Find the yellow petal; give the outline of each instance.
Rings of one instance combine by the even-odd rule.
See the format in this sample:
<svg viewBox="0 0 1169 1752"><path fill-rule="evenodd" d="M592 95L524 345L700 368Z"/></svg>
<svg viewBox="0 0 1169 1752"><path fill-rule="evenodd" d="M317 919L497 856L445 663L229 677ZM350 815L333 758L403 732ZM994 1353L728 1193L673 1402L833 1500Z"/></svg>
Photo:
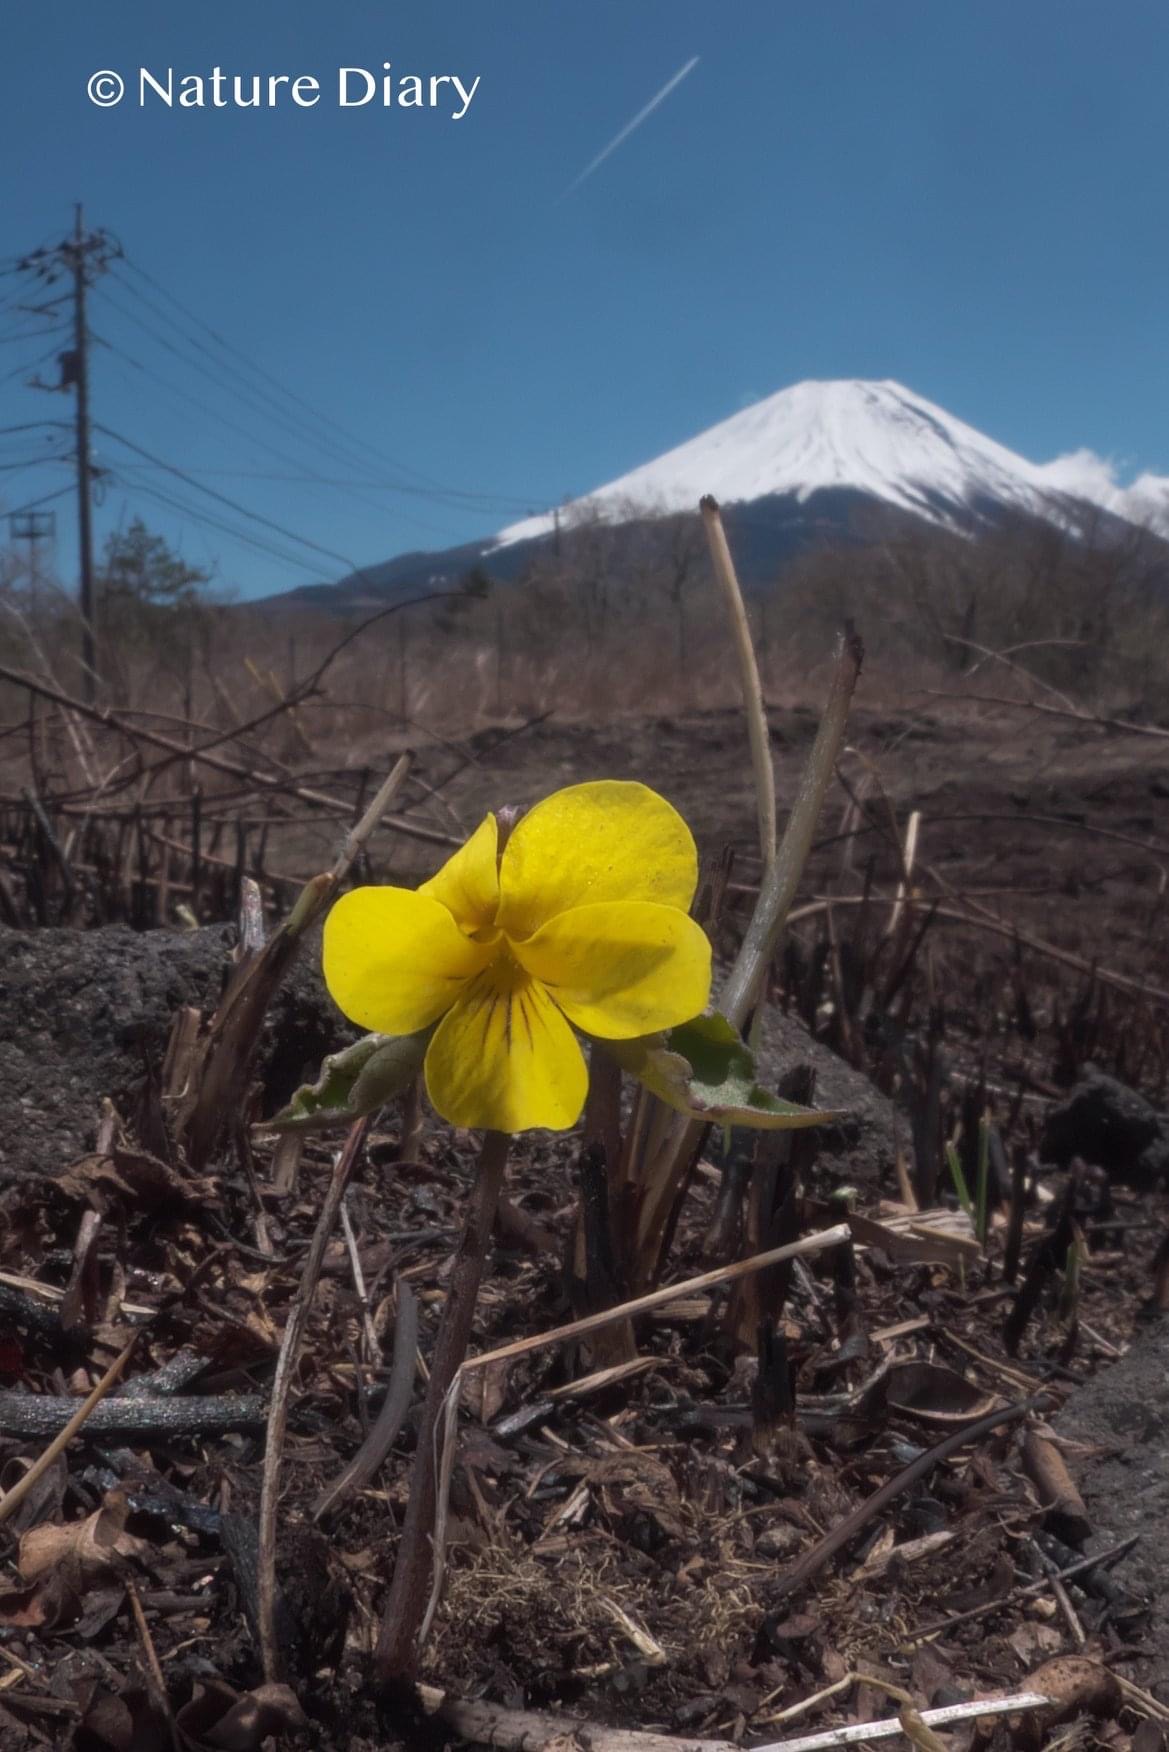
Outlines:
<svg viewBox="0 0 1169 1752"><path fill-rule="evenodd" d="M445 906L468 935L494 923L499 897L497 854L498 830L495 814L488 814L475 832L432 878L420 885L418 892L430 896Z"/></svg>
<svg viewBox="0 0 1169 1752"><path fill-rule="evenodd" d="M439 1115L454 1125L513 1133L534 1128L568 1130L580 1116L587 1091L587 1073L581 1050L567 1022L542 988L504 955L473 981L439 1025L424 1059L428 1096Z"/></svg>
<svg viewBox="0 0 1169 1752"><path fill-rule="evenodd" d="M468 982L489 961L492 951L465 936L446 907L430 896L397 887L361 887L342 896L330 911L324 926L322 960L326 985L339 1008L362 1028L392 1034L408 1034L427 1026L447 1010Z"/></svg>
<svg viewBox="0 0 1169 1752"><path fill-rule="evenodd" d="M696 1017L708 1003L711 981L711 945L700 927L679 909L638 900L582 906L557 915L525 942L513 945L513 953L544 987L572 1022L585 1032L607 1040L631 1038L670 1027Z"/></svg>
<svg viewBox="0 0 1169 1752"><path fill-rule="evenodd" d="M622 900L649 901L688 910L697 884L697 854L691 831L672 805L640 782L602 781L567 787L534 806L518 823L507 842L500 865L501 903L497 922L511 939L525 939L558 913L592 903Z"/></svg>

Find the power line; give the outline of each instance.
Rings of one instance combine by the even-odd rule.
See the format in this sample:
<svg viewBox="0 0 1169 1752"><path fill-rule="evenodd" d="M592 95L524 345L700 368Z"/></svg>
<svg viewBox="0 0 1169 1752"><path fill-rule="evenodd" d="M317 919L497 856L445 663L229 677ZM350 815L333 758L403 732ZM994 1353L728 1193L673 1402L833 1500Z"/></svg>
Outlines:
<svg viewBox="0 0 1169 1752"><path fill-rule="evenodd" d="M172 328L186 344L182 348L150 322L130 310L103 285L99 294L106 304L133 324L136 332L146 334L185 366L201 373L221 394L224 389L251 412L278 426L282 434L290 436L290 419L295 421L291 435L314 453L324 449L350 467L355 459L362 469L378 474L369 461L380 453L373 449L358 454L348 442L342 447L331 437L315 434L306 428L301 416L289 414L267 390L241 383L237 367L219 358L115 269L109 277ZM425 500L457 510L533 514L533 499L443 486L403 464L391 461L390 466L413 473L426 485L370 479L367 473L359 482L336 483L353 497L380 512L385 508L362 496L357 487L371 487ZM151 369L132 357L125 349L108 342L104 343L144 371ZM314 418L327 421L327 416L319 415L293 391L283 391L293 401L308 407ZM241 433L276 454L280 454L269 442L253 434ZM233 355L240 352L229 343L220 342ZM192 356L187 349L195 347L201 357ZM442 535L431 526L420 522L420 526ZM170 385L173 392L182 395L188 393ZM213 416L228 423L225 416L217 412ZM126 257L125 263L141 273Z"/></svg>
<svg viewBox="0 0 1169 1752"><path fill-rule="evenodd" d="M121 312L134 326L136 331L147 333L161 346L186 365L200 371L215 387L220 394L225 389L252 412L278 426L281 432L292 437L314 453L321 447L322 441L311 433L302 434L295 429L290 432L288 411L278 409L274 412L250 399L241 389L235 377L229 374L226 383L222 379L222 372L231 373L232 368L215 361L211 367L198 358L189 358L165 336L160 334L153 325L142 320L103 289L102 296L111 307ZM367 498L355 488L348 488L349 496L384 515L384 507L376 502ZM296 461L273 447L270 442L252 434L243 433L253 441L296 466ZM444 532L407 513L408 519L427 531L442 536ZM129 354L107 342L108 346L130 360ZM422 491L404 486L398 490L406 493ZM172 385L172 391L181 395L188 394ZM149 373L149 369L137 361L131 361ZM227 416L216 415L221 420Z"/></svg>
<svg viewBox="0 0 1169 1752"><path fill-rule="evenodd" d="M72 485L67 485L5 511L5 516L11 516L35 509L71 493L73 489Z"/></svg>
<svg viewBox="0 0 1169 1752"><path fill-rule="evenodd" d="M428 490L425 496L480 503L506 510L531 510L531 499L502 494L487 494L445 485L411 465L393 457L358 437L287 385L199 317L128 256L123 255L124 265L149 284L202 330L224 351L239 361L256 376L270 384L283 396L309 414L314 420L331 428L340 435L350 453L364 464L369 457L380 458L387 466L413 477ZM180 333L185 331L139 291L138 296L158 315L169 321ZM119 284L132 291L136 290L121 273L114 273ZM405 492L413 490L404 486L397 490Z"/></svg>
<svg viewBox="0 0 1169 1752"><path fill-rule="evenodd" d="M432 487L442 486L411 466L378 452L376 448L358 440L334 419L317 408L305 398L290 389L278 378L207 324L134 261L127 258L126 265L205 332L222 349L244 364L254 375L272 384L280 394L309 413L317 422L333 428L351 449L355 442L362 453L381 454L384 462Z"/></svg>
<svg viewBox="0 0 1169 1752"><path fill-rule="evenodd" d="M348 556L305 536L200 479L199 475L266 481L345 492L383 515L386 506L367 493L390 493L459 509L531 510L529 501L447 487L363 442L227 340L133 262L126 266L183 314L180 322L116 268L125 252L106 232L84 233L79 207L73 232L64 242L44 245L0 272L33 274L38 284L33 303L23 291L10 304L28 316L52 319L49 327L9 329L0 338L12 344L60 334L72 326L72 345L57 343L33 363L18 364L0 383L33 370L56 355L61 363L60 384L34 386L76 391L76 421L29 421L0 429L8 435L75 430L85 668L91 685L97 668L92 640L93 570L90 509L92 488L106 482L143 496L243 546L319 580L322 568L301 556L317 555L361 579L369 574ZM102 341L120 367L122 361L275 458L284 469L187 470L107 424L94 420L92 429L141 460L94 466L89 441L87 349L96 338L87 323L87 294L91 291L150 340L214 384L216 405L228 395L307 454L315 465L324 452L344 465L327 473L305 463L159 373L120 346ZM191 504L187 497L134 478L146 469L161 471L222 510ZM7 473L71 458L56 453L0 463ZM99 273L114 281L134 300L131 309L96 280ZM18 509L28 512L71 491L63 487L29 501ZM384 479L383 465L398 474L415 480ZM211 339L211 346L189 331L190 323ZM47 294L63 278L70 291ZM71 302L71 325L60 309ZM171 333L162 332L149 317L157 318Z"/></svg>
<svg viewBox="0 0 1169 1752"><path fill-rule="evenodd" d="M102 343L117 362L125 362L158 384L170 394L176 396L291 467L298 468L303 466L296 457L281 450L264 437L243 427L221 410L203 401L179 385L172 382L113 342L103 339ZM354 483L343 488L356 501L382 513L385 508L357 490ZM432 534L443 536L444 531L406 511L403 516L410 522ZM248 471L223 470L224 474L250 479ZM295 477L311 484L315 477ZM293 477L273 477L273 479L289 479ZM210 471L191 470L193 473Z"/></svg>
<svg viewBox="0 0 1169 1752"><path fill-rule="evenodd" d="M192 358L152 324L144 320L111 295L108 288L102 288L103 301L132 323L137 332L147 334L159 345L188 367L198 371L212 382L221 394L225 390L253 412L276 424L287 434L289 430L288 414L283 410L275 412L253 400L240 385L237 377L231 375L231 368L213 359L210 365L199 358ZM118 276L118 283L123 286L128 284Z"/></svg>
<svg viewBox="0 0 1169 1752"><path fill-rule="evenodd" d="M190 518L195 522L218 532L243 545L305 572L319 582L319 570L302 559L235 527L210 513L193 506L153 485L127 479L119 469L110 476L116 484L132 494L145 496Z"/></svg>
<svg viewBox="0 0 1169 1752"><path fill-rule="evenodd" d="M260 513L253 510L217 490L202 483L182 469L168 462L101 422L95 422L95 428L157 466L248 519L264 526L308 549L340 563L354 573L362 569L349 557L302 536Z"/></svg>
<svg viewBox="0 0 1169 1752"><path fill-rule="evenodd" d="M304 431L303 416L291 413L266 388L241 382L238 366L217 357L206 345L193 336L121 275L116 275L117 284L128 291L155 315L165 321L181 336L188 347L194 347L203 358L185 358L184 354L155 328L129 312L105 291L107 301L152 336L155 340L216 383L221 390L225 388L246 406L288 433L290 420L296 420L298 430ZM325 449L351 467L355 459L348 445L341 447L334 438L324 434L307 432L303 441L317 451ZM363 467L368 466L365 457L358 455L355 460Z"/></svg>
<svg viewBox="0 0 1169 1752"><path fill-rule="evenodd" d="M51 420L38 420L0 426L0 435L7 435L47 428L69 430L69 422L55 419Z"/></svg>
<svg viewBox="0 0 1169 1752"><path fill-rule="evenodd" d="M12 330L5 334L0 334L0 344L26 344L31 341L35 341L49 334L65 332L62 324L58 324L33 330L26 329Z"/></svg>

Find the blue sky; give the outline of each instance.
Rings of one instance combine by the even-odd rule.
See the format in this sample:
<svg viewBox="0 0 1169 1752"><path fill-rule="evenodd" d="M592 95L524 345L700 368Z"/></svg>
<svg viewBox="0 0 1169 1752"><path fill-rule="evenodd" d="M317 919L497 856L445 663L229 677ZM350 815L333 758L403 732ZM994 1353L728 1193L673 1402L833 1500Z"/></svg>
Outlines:
<svg viewBox="0 0 1169 1752"><path fill-rule="evenodd" d="M177 8L154 0L45 0L8 13L0 78L0 262L66 233L78 198L90 223L116 234L128 257L92 293L94 418L151 455L98 433L95 460L114 471L98 513L98 538L137 513L244 596L266 593L411 549L465 540L622 473L762 395L805 377L893 376L1036 461L1085 446L1134 471L1169 472L1166 189L1169 160L1169 10L1160 1L1018 0L801 0L741 0L722 10L690 0L302 0ZM247 111L136 106L137 68L207 75L216 62L228 73L316 75L323 88L317 108ZM337 68L387 62L394 73L481 78L468 112L336 107ZM0 322L0 426L70 417L70 399L23 388L24 368L55 344L9 306ZM32 460L65 439L49 430L0 434L0 511L67 484L64 466ZM668 79L697 54L700 63L636 132L575 190L573 180ZM92 106L84 82L99 68L122 72L132 92L117 109ZM61 575L76 567L71 499L57 499ZM327 558L209 498L206 487L335 555ZM23 294L18 275L0 277L0 306ZM248 548L242 530L280 553Z"/></svg>

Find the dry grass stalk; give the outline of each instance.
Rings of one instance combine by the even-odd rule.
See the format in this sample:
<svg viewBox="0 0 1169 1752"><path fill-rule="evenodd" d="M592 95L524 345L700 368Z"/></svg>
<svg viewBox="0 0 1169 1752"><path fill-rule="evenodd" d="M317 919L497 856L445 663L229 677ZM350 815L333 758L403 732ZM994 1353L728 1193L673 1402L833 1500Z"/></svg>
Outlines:
<svg viewBox="0 0 1169 1752"><path fill-rule="evenodd" d="M674 1285L665 1286L615 1306L526 1339L518 1340L466 1361L462 1370L463 1374L583 1336L615 1322L628 1319L718 1285L732 1282L787 1259L808 1256L845 1243L851 1238L847 1224L842 1224L745 1260L717 1268Z"/></svg>
<svg viewBox="0 0 1169 1752"><path fill-rule="evenodd" d="M374 1658L375 1680L383 1694L414 1679L420 1644L419 1637L432 1595L431 1576L440 1564L433 1543L437 1540L436 1513L439 1506L438 1439L449 1393L454 1404L471 1332L483 1267L489 1245L511 1140L503 1134L487 1132L484 1141L454 1260L431 1363L401 1539Z"/></svg>
<svg viewBox="0 0 1169 1752"><path fill-rule="evenodd" d="M850 627L838 642L829 693L775 860L765 868L752 916L737 957L717 1001L719 1009L736 1029L742 1030L757 999L784 928L813 843L823 803L834 774L863 657L863 646ZM628 1278L635 1287L658 1281L681 1204L707 1128L701 1121L682 1117L650 1102L651 1116L641 1162L630 1186L636 1225Z"/></svg>
<svg viewBox="0 0 1169 1752"><path fill-rule="evenodd" d="M823 804L843 742L849 713L863 658L863 645L851 627L838 642L829 694L813 746L806 762L774 867L764 875L757 904L737 958L721 994L720 1008L735 1026L742 1027L762 970L769 964L787 920L812 845Z"/></svg>
<svg viewBox="0 0 1169 1752"><path fill-rule="evenodd" d="M1140 1536L1134 1534L1117 1544L1074 1563L1041 1580L1015 1586L1006 1593L945 1618L928 1623L900 1644L901 1651L906 1652L947 1632L960 1624L971 1622L990 1613L1001 1612L1008 1603L1041 1594L1049 1590L1053 1581L1064 1582L1095 1568L1110 1565L1125 1555L1137 1543Z"/></svg>
<svg viewBox="0 0 1169 1752"><path fill-rule="evenodd" d="M1001 920L971 899L967 901L968 911L931 904L930 915L932 921L941 921L997 935L1131 996L1151 999L1162 1004L1169 1004L1169 990L1148 984L1106 968L1022 930L1017 924ZM872 904L871 897L863 895L819 897L792 910L787 922L794 923L829 912L832 907L864 907Z"/></svg>
<svg viewBox="0 0 1169 1752"><path fill-rule="evenodd" d="M237 1122L266 1013L274 995L295 960L306 935L327 906L403 784L411 764L409 755L401 756L357 824L350 832L331 869L309 881L286 919L265 945L262 938L263 924L255 883L244 882L240 954L227 988L204 1037L196 1043L185 1073L185 1090L172 1109L174 1126L194 1167L203 1166L228 1127Z"/></svg>
<svg viewBox="0 0 1169 1752"><path fill-rule="evenodd" d="M261 1487L257 1563L257 1611L264 1678L270 1684L284 1679L284 1664L276 1631L276 1576L278 1481L287 1426L288 1404L296 1361L302 1344L327 1245L349 1180L361 1153L370 1121L367 1117L354 1124L336 1161L283 1335L272 1388Z"/></svg>
<svg viewBox="0 0 1169 1752"><path fill-rule="evenodd" d="M536 1746L587 1744L592 1752L737 1752L736 1742L673 1736L605 1727L566 1712L544 1713L508 1710L490 1704L452 1700L435 1687L419 1687L424 1706L463 1738L507 1752L528 1752ZM900 1715L876 1722L852 1724L817 1734L767 1743L755 1752L830 1752L831 1748L863 1745L871 1740L893 1738L907 1731ZM1049 1700L1042 1694L1030 1691L914 1713L917 1720L929 1728L1030 1711L1046 1706Z"/></svg>
<svg viewBox="0 0 1169 1752"><path fill-rule="evenodd" d="M769 871L776 857L776 789L767 718L751 629L717 500L708 495L701 500L700 507L715 574L723 593L738 660L756 792L760 847L764 870Z"/></svg>
<svg viewBox="0 0 1169 1752"><path fill-rule="evenodd" d="M833 1748L863 1745L872 1740L893 1738L908 1732L901 1712L897 1716L873 1722L851 1724L821 1733L770 1743L756 1748L754 1752L830 1752ZM1045 1695L1027 1690L1007 1697L979 1700L914 1713L917 1721L929 1728L1032 1711L1046 1706L1049 1700Z"/></svg>
<svg viewBox="0 0 1169 1752"><path fill-rule="evenodd" d="M49 1445L34 1464L0 1500L0 1524L8 1520L83 1426L96 1408L117 1383L136 1345L140 1332L135 1332L114 1361L79 1406L77 1411Z"/></svg>

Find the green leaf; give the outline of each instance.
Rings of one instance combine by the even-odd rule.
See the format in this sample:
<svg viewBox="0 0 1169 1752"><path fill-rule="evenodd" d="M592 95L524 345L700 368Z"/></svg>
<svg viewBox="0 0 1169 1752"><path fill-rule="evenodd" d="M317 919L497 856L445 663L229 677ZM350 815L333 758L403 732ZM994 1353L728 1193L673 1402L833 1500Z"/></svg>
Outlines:
<svg viewBox="0 0 1169 1752"><path fill-rule="evenodd" d="M319 1079L296 1090L287 1106L274 1119L264 1122L262 1129L283 1132L306 1132L330 1129L369 1114L406 1090L420 1071L433 1028L409 1036L367 1035L342 1051L324 1058Z"/></svg>
<svg viewBox="0 0 1169 1752"><path fill-rule="evenodd" d="M716 1124L774 1130L805 1128L835 1121L836 1113L806 1108L780 1099L758 1082L754 1054L724 1015L709 1012L664 1034L605 1044L608 1051L654 1095L681 1114Z"/></svg>

